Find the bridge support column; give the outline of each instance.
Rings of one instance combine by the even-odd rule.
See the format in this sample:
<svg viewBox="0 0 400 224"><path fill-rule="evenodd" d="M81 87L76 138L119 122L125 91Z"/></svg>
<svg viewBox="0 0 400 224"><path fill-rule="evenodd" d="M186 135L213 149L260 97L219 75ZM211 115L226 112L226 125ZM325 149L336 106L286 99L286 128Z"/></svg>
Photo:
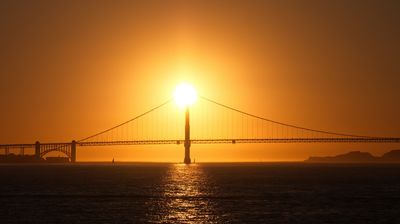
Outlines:
<svg viewBox="0 0 400 224"><path fill-rule="evenodd" d="M191 163L190 152L190 148L191 144L190 139L190 125L189 112L189 108L187 105L185 115L185 140L184 144L185 150L185 155L184 162L185 164L189 164Z"/></svg>
<svg viewBox="0 0 400 224"><path fill-rule="evenodd" d="M41 149L40 143L38 140L35 144L35 157L37 161L38 159L38 162L41 158L40 153L41 155L41 152L40 147Z"/></svg>
<svg viewBox="0 0 400 224"><path fill-rule="evenodd" d="M76 142L74 139L71 144L71 158L70 158L72 163L75 163L76 161Z"/></svg>

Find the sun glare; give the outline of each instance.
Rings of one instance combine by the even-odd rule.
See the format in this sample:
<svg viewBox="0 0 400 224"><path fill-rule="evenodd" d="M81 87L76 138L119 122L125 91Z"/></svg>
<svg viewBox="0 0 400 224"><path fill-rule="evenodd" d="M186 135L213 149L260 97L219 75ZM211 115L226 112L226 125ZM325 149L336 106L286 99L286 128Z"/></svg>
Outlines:
<svg viewBox="0 0 400 224"><path fill-rule="evenodd" d="M174 99L178 106L183 107L189 106L193 104L196 100L197 98L197 94L195 89L192 85L185 83L181 83L183 84L178 85L175 90L174 93Z"/></svg>

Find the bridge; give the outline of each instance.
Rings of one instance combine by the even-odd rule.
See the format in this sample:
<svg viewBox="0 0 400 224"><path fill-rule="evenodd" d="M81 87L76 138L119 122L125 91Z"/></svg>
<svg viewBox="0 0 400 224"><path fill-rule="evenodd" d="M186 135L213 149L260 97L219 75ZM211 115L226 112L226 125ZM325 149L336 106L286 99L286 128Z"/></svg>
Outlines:
<svg viewBox="0 0 400 224"><path fill-rule="evenodd" d="M129 145L142 145L183 144L185 150L183 162L187 164L191 163L190 150L191 144L228 144L251 143L400 143L400 137L383 137L359 135L318 130L285 123L258 116L229 106L201 96L196 104L180 109L173 104L171 99L127 121L77 141L53 143L42 143L38 141L31 144L1 144L0 149L4 149L4 154L9 154L10 150L20 150L22 155L26 149L34 149L36 159L41 159L51 152L60 152L66 155L71 162L76 162L77 147Z"/></svg>

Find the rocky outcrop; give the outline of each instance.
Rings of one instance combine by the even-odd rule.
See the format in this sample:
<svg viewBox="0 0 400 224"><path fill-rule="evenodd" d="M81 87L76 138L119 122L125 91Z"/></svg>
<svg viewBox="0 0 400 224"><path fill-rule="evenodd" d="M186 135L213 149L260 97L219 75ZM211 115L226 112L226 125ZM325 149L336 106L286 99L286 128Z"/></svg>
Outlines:
<svg viewBox="0 0 400 224"><path fill-rule="evenodd" d="M400 150L393 150L386 153L381 157L376 157L367 152L355 151L350 152L345 154L341 154L336 156L320 157L310 157L304 162L326 163L376 163L385 162L400 163Z"/></svg>

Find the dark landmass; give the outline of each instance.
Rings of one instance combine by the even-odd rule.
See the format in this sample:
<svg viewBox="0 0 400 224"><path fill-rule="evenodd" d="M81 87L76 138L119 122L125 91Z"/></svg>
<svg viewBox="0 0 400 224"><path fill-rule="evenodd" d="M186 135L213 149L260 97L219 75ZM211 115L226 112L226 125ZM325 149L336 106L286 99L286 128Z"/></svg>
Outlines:
<svg viewBox="0 0 400 224"><path fill-rule="evenodd" d="M68 163L70 162L68 157L47 157L46 160L46 162L51 163Z"/></svg>
<svg viewBox="0 0 400 224"><path fill-rule="evenodd" d="M38 159L37 159L35 155L21 155L10 154L6 155L0 155L0 163L67 163L69 162L69 158L65 157L48 157L45 159L42 158Z"/></svg>
<svg viewBox="0 0 400 224"><path fill-rule="evenodd" d="M380 157L374 156L367 152L355 151L350 152L334 156L318 157L310 157L304 162L315 163L400 163L400 150L393 150L384 154ZM6 155L0 155L0 163L70 163L69 158L65 157L50 157L37 159L34 155L21 155L10 154Z"/></svg>
<svg viewBox="0 0 400 224"><path fill-rule="evenodd" d="M379 157L374 156L367 152L355 151L350 152L345 154L341 154L336 156L318 157L310 157L304 162L325 163L400 163L400 150L392 150Z"/></svg>
<svg viewBox="0 0 400 224"><path fill-rule="evenodd" d="M390 151L384 154L380 159L387 162L394 161L395 161L399 162L400 160L400 150L394 150Z"/></svg>

